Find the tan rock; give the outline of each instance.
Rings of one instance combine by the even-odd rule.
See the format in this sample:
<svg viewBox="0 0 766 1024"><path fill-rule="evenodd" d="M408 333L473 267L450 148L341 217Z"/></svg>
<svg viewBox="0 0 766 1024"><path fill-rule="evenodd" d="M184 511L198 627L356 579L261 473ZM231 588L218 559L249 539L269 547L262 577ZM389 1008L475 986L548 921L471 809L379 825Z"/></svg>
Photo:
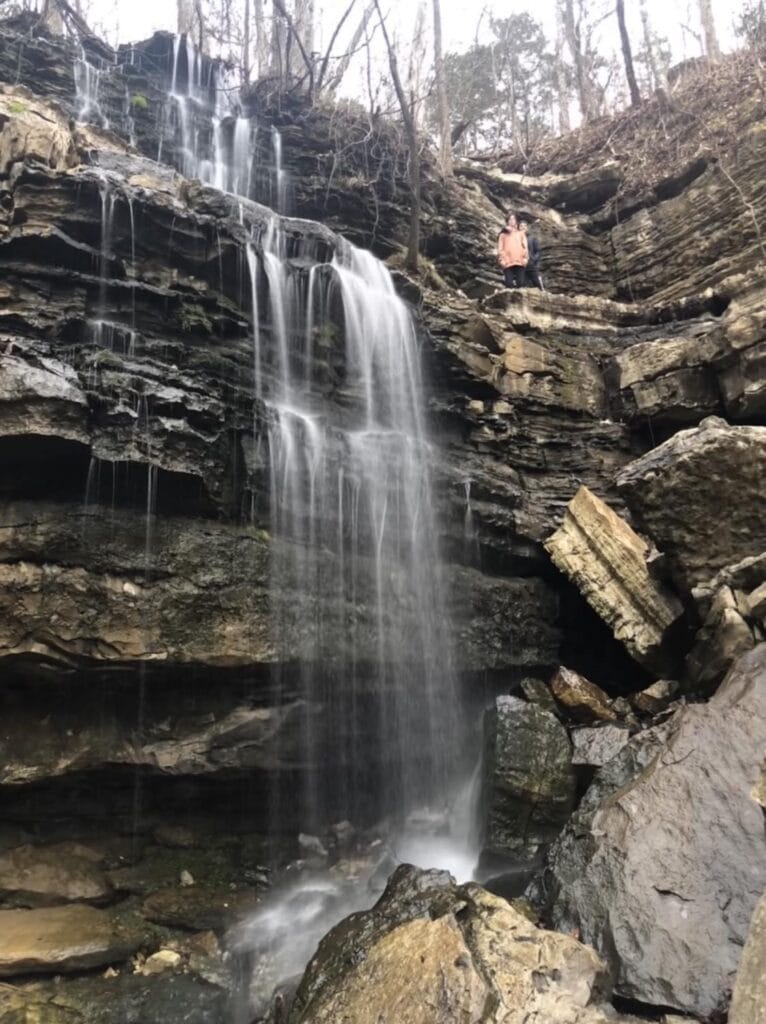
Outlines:
<svg viewBox="0 0 766 1024"><path fill-rule="evenodd" d="M633 694L630 698L630 703L637 711L647 714L657 714L669 705L678 690L678 683L673 680L660 679L640 692Z"/></svg>
<svg viewBox="0 0 766 1024"><path fill-rule="evenodd" d="M148 976L161 973L178 968L182 962L182 956L177 952L170 949L161 949L147 958L140 967L138 973Z"/></svg>
<svg viewBox="0 0 766 1024"><path fill-rule="evenodd" d="M505 353L499 366L498 391L511 398L527 397L542 405L599 415L605 412L605 388L598 362L586 353L574 351L570 354L564 354L521 335L509 334L505 336Z"/></svg>
<svg viewBox="0 0 766 1024"><path fill-rule="evenodd" d="M542 930L509 903L474 884L457 887L448 880L440 881L405 865L393 875L381 900L372 910L350 916L323 939L301 982L290 1017L291 1024L457 1024L527 1024L596 1024L625 1021L603 1002L610 995L607 968L594 951L569 935ZM399 889L408 871L416 883L408 893Z"/></svg>
<svg viewBox="0 0 766 1024"><path fill-rule="evenodd" d="M313 1024L338 1024L343 1020L357 1024L380 1024L382 1011L387 1015L382 1019L403 1024L437 1024L457 1019L479 1023L488 994L487 985L474 964L459 928L451 915L434 920L420 919L404 923L384 935L368 952L366 957L345 974L342 986L328 991L313 1002L305 1019Z"/></svg>
<svg viewBox="0 0 766 1024"><path fill-rule="evenodd" d="M744 947L732 994L728 1020L730 1024L766 1024L766 893L754 911L747 940Z"/></svg>
<svg viewBox="0 0 766 1024"><path fill-rule="evenodd" d="M593 720L614 721L619 717L611 707L608 696L596 685L577 673L561 665L551 678L550 687L557 701L571 712L579 720Z"/></svg>
<svg viewBox="0 0 766 1024"><path fill-rule="evenodd" d="M95 864L90 850L83 856L73 844L59 844L46 847L22 846L9 850L0 856L0 892L12 897L15 903L30 906L45 906L68 902L103 902L110 896L111 888L104 874Z"/></svg>
<svg viewBox="0 0 766 1024"><path fill-rule="evenodd" d="M143 937L137 928L119 923L107 912L88 906L75 904L68 906L28 910L0 910L0 977L43 972L53 973L88 969L124 960L140 946Z"/></svg>
<svg viewBox="0 0 766 1024"><path fill-rule="evenodd" d="M544 544L555 565L572 580L592 607L612 629L615 636L638 662L657 671L667 660L663 647L669 629L682 613L682 607L678 599L650 577L646 564L648 544L604 502L583 485L567 506L562 525Z"/></svg>
<svg viewBox="0 0 766 1024"><path fill-rule="evenodd" d="M751 614L762 621L766 621L766 581L748 595L748 601Z"/></svg>
<svg viewBox="0 0 766 1024"><path fill-rule="evenodd" d="M721 679L740 656L753 649L759 641L752 628L743 616L740 596L729 587L722 587L715 596L704 622L696 636L692 648L686 658L686 673L694 686L711 687Z"/></svg>

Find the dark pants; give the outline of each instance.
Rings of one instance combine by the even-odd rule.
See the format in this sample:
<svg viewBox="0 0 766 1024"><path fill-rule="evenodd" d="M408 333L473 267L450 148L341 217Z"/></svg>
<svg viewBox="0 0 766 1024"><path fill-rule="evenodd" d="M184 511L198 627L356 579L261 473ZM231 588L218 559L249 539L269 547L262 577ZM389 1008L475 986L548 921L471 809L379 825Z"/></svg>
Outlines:
<svg viewBox="0 0 766 1024"><path fill-rule="evenodd" d="M534 287L542 291L542 284L540 279L538 267L532 263L528 263L525 269L525 278L524 285Z"/></svg>
<svg viewBox="0 0 766 1024"><path fill-rule="evenodd" d="M505 286L508 288L516 288L523 287L525 283L525 268L522 266L512 266L504 268L504 274Z"/></svg>

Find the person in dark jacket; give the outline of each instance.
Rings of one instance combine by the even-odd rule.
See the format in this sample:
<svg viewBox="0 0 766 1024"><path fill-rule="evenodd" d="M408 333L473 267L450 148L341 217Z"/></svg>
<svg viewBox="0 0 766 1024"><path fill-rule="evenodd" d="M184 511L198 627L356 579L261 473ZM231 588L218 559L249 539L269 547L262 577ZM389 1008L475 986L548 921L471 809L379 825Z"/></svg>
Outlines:
<svg viewBox="0 0 766 1024"><path fill-rule="evenodd" d="M539 272L539 268L541 253L539 242L537 238L528 234L528 222L524 220L519 220L519 230L526 236L528 255L528 260L525 270L525 286L532 286L542 291L543 287Z"/></svg>

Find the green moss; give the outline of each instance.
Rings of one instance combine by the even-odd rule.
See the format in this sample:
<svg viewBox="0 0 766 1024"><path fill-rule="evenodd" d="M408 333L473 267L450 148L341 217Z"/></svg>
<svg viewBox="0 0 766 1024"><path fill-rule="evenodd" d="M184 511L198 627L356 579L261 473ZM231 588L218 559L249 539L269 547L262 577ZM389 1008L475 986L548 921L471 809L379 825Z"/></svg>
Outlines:
<svg viewBox="0 0 766 1024"><path fill-rule="evenodd" d="M113 351L106 349L98 349L90 360L91 364L103 369L117 369L121 367L122 363L119 357Z"/></svg>
<svg viewBox="0 0 766 1024"><path fill-rule="evenodd" d="M176 317L178 323L182 330L187 333L202 333L210 335L213 331L213 323L201 305L197 304L183 304L177 312Z"/></svg>
<svg viewBox="0 0 766 1024"><path fill-rule="evenodd" d="M139 93L132 95L130 102L132 107L139 110L147 110L149 105L147 97Z"/></svg>
<svg viewBox="0 0 766 1024"><path fill-rule="evenodd" d="M23 102L19 100L11 100L8 105L8 109L11 114L20 114L24 113L27 109L27 105Z"/></svg>

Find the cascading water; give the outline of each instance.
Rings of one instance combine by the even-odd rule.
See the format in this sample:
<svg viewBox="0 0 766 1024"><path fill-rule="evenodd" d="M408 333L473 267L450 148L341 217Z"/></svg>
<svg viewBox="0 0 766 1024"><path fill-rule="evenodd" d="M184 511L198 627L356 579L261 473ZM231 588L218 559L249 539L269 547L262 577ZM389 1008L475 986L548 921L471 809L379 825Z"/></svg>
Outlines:
<svg viewBox="0 0 766 1024"><path fill-rule="evenodd" d="M275 769L270 772L269 823L276 851L283 836L307 831L323 836L332 825L347 821L385 836L357 879L341 882L325 870L309 872L271 894L260 911L231 938L236 949L257 954L255 1002L269 997L276 982L302 968L321 935L349 910L366 905L396 862L407 859L469 877L477 854L470 840L473 786L467 786L466 723L461 720L430 470L431 454L424 413L425 401L416 330L408 309L396 293L390 274L377 259L315 225L288 220L242 203L241 229L252 234L243 251L253 323L253 469L251 513L257 524L268 524L271 545L269 625L276 650L293 649L293 659L275 664L271 688L273 700L293 726L275 746ZM183 172L243 198L251 195L257 176L254 129L248 119L224 108L213 64L205 63L186 38L175 38L169 79L176 157ZM284 210L288 191L279 132L269 135L273 164L268 174L270 202ZM105 347L118 344L132 356L135 333L117 331L108 320L102 283L94 337ZM101 281L107 277L114 195L103 179ZM151 523L153 472L147 434L148 487L147 524Z"/></svg>
<svg viewBox="0 0 766 1024"><path fill-rule="evenodd" d="M100 89L101 71L88 61L85 51L81 51L80 57L75 60L74 71L76 110L76 117L78 121L87 121L95 123L104 128L109 128L109 122L101 108L99 95Z"/></svg>
<svg viewBox="0 0 766 1024"><path fill-rule="evenodd" d="M324 833L334 820L371 824L387 820L386 843L378 852L389 869L400 859L449 869L462 878L470 876L476 857L473 811L477 782L465 784L465 724L460 721L430 470L431 455L424 419L424 393L415 325L386 268L371 255L335 237L332 258L318 262L316 243L296 243L296 222L286 223L272 215L259 243L248 248L254 328L254 393L262 410L261 443L267 448L270 534L284 542L274 546L271 567L271 627L275 637L295 635L298 620L303 638L296 665L276 668L275 694L282 704L298 698L302 771L286 780L273 773L270 832L277 838L297 816L303 830ZM261 1010L275 983L302 968L322 934L343 915L370 902L370 869L352 885L314 871L275 893L233 939L236 949L256 952L251 998Z"/></svg>

